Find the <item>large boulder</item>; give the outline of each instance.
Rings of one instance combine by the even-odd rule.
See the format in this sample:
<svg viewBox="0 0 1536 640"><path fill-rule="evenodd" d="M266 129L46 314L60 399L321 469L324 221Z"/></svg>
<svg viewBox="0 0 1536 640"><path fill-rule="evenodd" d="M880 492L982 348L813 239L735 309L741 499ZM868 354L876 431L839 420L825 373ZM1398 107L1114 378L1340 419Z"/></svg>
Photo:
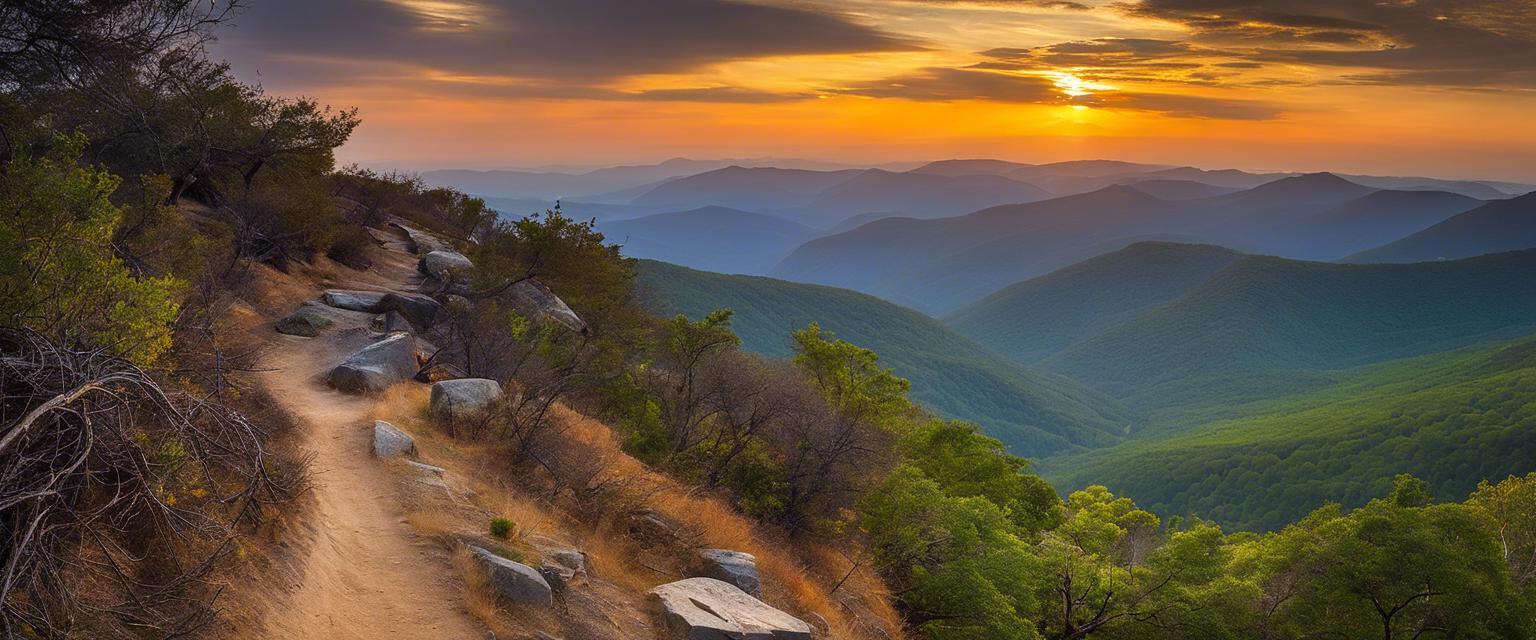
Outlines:
<svg viewBox="0 0 1536 640"><path fill-rule="evenodd" d="M659 606L659 613L667 638L678 640L813 640L812 629L808 624L784 612L767 605L731 584L710 578L696 577L655 587L649 594L652 601Z"/></svg>
<svg viewBox="0 0 1536 640"><path fill-rule="evenodd" d="M498 400L502 397L502 389L499 383L494 380L479 378L465 378L442 381L434 383L431 388L430 409L436 415L450 419L471 418L481 416Z"/></svg>
<svg viewBox="0 0 1536 640"><path fill-rule="evenodd" d="M553 605L553 593L549 584L539 572L531 567L502 557L480 547L470 546L469 550L488 572L490 585L498 594L514 602L538 608L547 609Z"/></svg>
<svg viewBox="0 0 1536 640"><path fill-rule="evenodd" d="M379 393L398 383L412 380L418 371L418 367L413 335L400 332L390 334L377 342L362 349L332 370L327 377L327 383L332 387L348 393Z"/></svg>
<svg viewBox="0 0 1536 640"><path fill-rule="evenodd" d="M440 250L452 250L451 244L427 232L398 223L393 222L389 224L405 232L409 239L412 251L420 255Z"/></svg>
<svg viewBox="0 0 1536 640"><path fill-rule="evenodd" d="M524 313L555 322L573 331L583 333L588 332L588 325L562 300L540 281L530 278L519 282L509 288L506 294L509 300Z"/></svg>
<svg viewBox="0 0 1536 640"><path fill-rule="evenodd" d="M450 250L438 250L429 252L419 260L418 268L422 273L444 282L450 282L462 279L474 266L471 260L459 252Z"/></svg>
<svg viewBox="0 0 1536 640"><path fill-rule="evenodd" d="M332 320L328 318L317 308L315 302L306 302L290 315L277 321L274 327L277 332L292 335L307 337L315 337L319 331L334 324Z"/></svg>
<svg viewBox="0 0 1536 640"><path fill-rule="evenodd" d="M378 312L396 311L420 332L430 329L442 308L441 304L431 297L423 295L393 292L383 295Z"/></svg>
<svg viewBox="0 0 1536 640"><path fill-rule="evenodd" d="M718 549L708 549L698 552L703 564L701 573L702 577L714 578L731 584L756 598L761 599L760 579L753 555L741 552Z"/></svg>
<svg viewBox="0 0 1536 640"><path fill-rule="evenodd" d="M321 302L328 306L348 310L372 313L379 313L384 310L382 303L386 294L382 292L343 290L326 290L321 297Z"/></svg>
<svg viewBox="0 0 1536 640"><path fill-rule="evenodd" d="M381 458L409 456L415 453L415 447L413 438L390 423L380 420L375 420L372 449L374 455Z"/></svg>

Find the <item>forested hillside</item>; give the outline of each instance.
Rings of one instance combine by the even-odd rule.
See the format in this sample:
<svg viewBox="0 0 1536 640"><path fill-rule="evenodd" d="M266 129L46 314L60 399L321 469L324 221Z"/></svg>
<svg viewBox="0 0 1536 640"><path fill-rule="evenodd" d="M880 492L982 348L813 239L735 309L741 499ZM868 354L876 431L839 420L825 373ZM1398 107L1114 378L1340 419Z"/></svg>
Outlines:
<svg viewBox="0 0 1536 640"><path fill-rule="evenodd" d="M1389 490L1395 474L1410 473L1426 481L1434 496L1450 501L1470 493L1480 481L1527 473L1536 454L1536 338L1520 342L1393 361L1340 374L1340 382L1314 392L1234 406L1214 404L1165 418L1165 436L1131 442L1104 450L1047 460L1043 472L1064 490L1104 483L1157 513L1184 514L1210 519L1237 530L1275 531L1330 500L1354 508Z"/></svg>
<svg viewBox="0 0 1536 640"><path fill-rule="evenodd" d="M1234 401L1280 392L1297 383L1303 388L1318 383L1312 373L1452 349L1482 341L1506 339L1529 332L1536 320L1536 250L1447 262L1400 265L1342 265L1253 256L1234 262L1188 293L1137 316L1112 325L1040 361L1042 368L1067 375L1138 407L1150 409L1219 400Z"/></svg>
<svg viewBox="0 0 1536 640"><path fill-rule="evenodd" d="M1111 325L1188 292L1245 254L1224 247L1160 242L1143 242L1007 287L982 300L941 317L944 323L1000 354L1021 363L1033 363Z"/></svg>
<svg viewBox="0 0 1536 640"><path fill-rule="evenodd" d="M698 319L717 309L732 309L732 329L741 337L744 349L774 357L788 357L794 353L790 333L814 322L841 339L879 353L882 362L912 382L912 398L940 412L980 423L988 434L1005 442L1017 455L1036 456L1115 443L1128 431L1134 419L1115 402L1072 381L1007 362L927 316L866 295L839 289L757 277L713 274L652 261L640 261L641 282L654 291L657 308L663 314L681 314Z"/></svg>

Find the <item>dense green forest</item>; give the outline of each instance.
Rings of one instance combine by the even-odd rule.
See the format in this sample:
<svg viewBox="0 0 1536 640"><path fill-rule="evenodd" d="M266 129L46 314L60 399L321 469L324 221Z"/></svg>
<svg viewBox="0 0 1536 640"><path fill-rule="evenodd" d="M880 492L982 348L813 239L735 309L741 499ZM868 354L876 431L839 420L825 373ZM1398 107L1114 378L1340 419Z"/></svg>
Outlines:
<svg viewBox="0 0 1536 640"><path fill-rule="evenodd" d="M1356 507L1383 493L1396 473L1410 473L1423 479L1436 497L1449 500L1468 494L1480 480L1528 472L1536 452L1536 339L1514 343L1405 359L1336 374L1342 380L1319 391L1235 406L1215 404L1159 414L1150 429L1161 434L1081 455L1056 458L1042 462L1045 473L1065 489L1101 483L1121 491L1157 513L1196 515L1238 530L1274 531L1329 500Z"/></svg>
<svg viewBox="0 0 1536 640"><path fill-rule="evenodd" d="M1003 289L975 303L941 316L942 322L1005 357L1024 364L1033 363L1122 320L1128 319L1190 291L1244 254L1224 247L1163 242L1141 242Z"/></svg>
<svg viewBox="0 0 1536 640"><path fill-rule="evenodd" d="M1039 367L1069 376L1126 402L1130 407L1150 410L1216 401L1238 402L1326 385L1322 372L1452 349L1486 341L1519 337L1536 328L1536 280L1528 277L1536 268L1536 251L1521 251L1455 261L1396 265L1343 265L1251 256L1232 263L1189 292L1146 312L1103 329L1038 362Z"/></svg>
<svg viewBox="0 0 1536 640"><path fill-rule="evenodd" d="M787 357L794 352L790 332L813 321L840 338L881 353L881 361L912 382L912 398L943 414L976 422L1019 455L1034 456L1105 446L1119 442L1135 420L1114 401L1064 378L1030 370L996 356L928 316L867 295L841 289L752 276L731 276L699 271L653 261L639 261L640 281L652 291L654 304L663 315L680 313L697 319L718 308L734 310L732 324L746 350L774 357Z"/></svg>

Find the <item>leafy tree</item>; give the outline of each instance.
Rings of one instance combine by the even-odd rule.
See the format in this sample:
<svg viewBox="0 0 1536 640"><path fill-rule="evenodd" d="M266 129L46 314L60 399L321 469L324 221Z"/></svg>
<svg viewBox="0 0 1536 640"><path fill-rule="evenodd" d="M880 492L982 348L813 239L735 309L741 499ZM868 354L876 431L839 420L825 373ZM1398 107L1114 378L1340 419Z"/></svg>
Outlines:
<svg viewBox="0 0 1536 640"><path fill-rule="evenodd" d="M1516 585L1528 587L1536 577L1536 471L1523 477L1511 476L1495 486L1483 480L1468 502L1486 511L1495 524L1501 550Z"/></svg>
<svg viewBox="0 0 1536 640"><path fill-rule="evenodd" d="M948 493L958 497L983 497L998 507L1024 534L1033 534L1056 527L1062 520L1062 506L1054 488L1037 476L1025 473L1029 463L1025 459L1007 454L1002 443L981 433L975 425L964 422L934 419L923 423L904 434L898 445L905 458Z"/></svg>
<svg viewBox="0 0 1536 640"><path fill-rule="evenodd" d="M83 136L57 139L44 157L33 159L17 152L0 173L0 208L8 213L0 218L0 325L29 328L60 339L108 347L141 363L153 360L171 345L169 325L178 312L173 294L178 284L170 278L136 278L114 254L111 242L122 219L122 211L108 201L120 180L102 170L80 167L75 162L85 143Z"/></svg>
<svg viewBox="0 0 1536 640"><path fill-rule="evenodd" d="M861 503L861 525L887 578L900 594L909 620L926 637L938 640L1033 639L1039 637L1028 615L1037 607L1031 586L1039 579L1040 563L1027 544L1014 535L1015 527L998 507L982 497L953 497L914 466L903 465Z"/></svg>
<svg viewBox="0 0 1536 640"><path fill-rule="evenodd" d="M900 419L912 417L915 408L905 396L910 390L910 382L899 377L890 369L879 366L879 357L874 352L834 338L830 332L823 332L814 321L805 329L792 332L797 354L792 360L808 372L836 411L853 420L881 426L896 427Z"/></svg>

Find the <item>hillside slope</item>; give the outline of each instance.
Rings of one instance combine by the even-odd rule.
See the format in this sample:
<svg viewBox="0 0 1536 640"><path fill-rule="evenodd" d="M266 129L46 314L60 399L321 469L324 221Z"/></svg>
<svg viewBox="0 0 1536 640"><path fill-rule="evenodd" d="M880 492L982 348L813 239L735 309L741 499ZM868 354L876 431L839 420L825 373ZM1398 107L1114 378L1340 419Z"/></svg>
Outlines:
<svg viewBox="0 0 1536 640"><path fill-rule="evenodd" d="M1511 199L1493 201L1455 216L1400 240L1346 257L1341 261L1356 263L1395 263L1451 260L1497 252L1536 248L1536 192Z"/></svg>
<svg viewBox="0 0 1536 640"><path fill-rule="evenodd" d="M880 354L881 362L912 382L912 398L941 413L977 422L992 436L1004 441L1015 454L1032 457L1117 443L1128 430L1133 419L1113 401L1064 378L1032 371L994 355L926 315L865 295L839 289L750 276L732 276L703 272L654 261L641 261L641 282L653 291L657 305L666 313L679 313L696 318L722 307L734 310L733 329L742 337L744 349L776 357L792 357L789 334L813 321L845 340Z"/></svg>
<svg viewBox="0 0 1536 640"><path fill-rule="evenodd" d="M1450 262L1403 265L1342 265L1250 256L1234 262L1188 293L1140 315L1115 324L1039 362L1042 368L1064 374L1139 407L1152 408L1278 392L1274 375L1345 368L1455 348L1486 340L1505 339L1529 332L1536 324L1536 249Z"/></svg>
<svg viewBox="0 0 1536 640"><path fill-rule="evenodd" d="M1230 417L1171 432L1167 437L1043 461L1039 468L1063 491L1101 483L1158 513L1196 515L1238 530L1275 530L1331 500L1352 509L1390 490L1394 475L1408 472L1425 481L1440 500L1463 500L1482 478L1492 482L1528 472L1536 453L1536 340L1527 337L1520 342L1432 355L1368 366L1342 374L1340 382L1314 393L1226 409Z"/></svg>
<svg viewBox="0 0 1536 640"><path fill-rule="evenodd" d="M801 243L820 235L819 231L792 221L769 215L712 206L685 211L652 215L635 219L599 224L599 229L611 241L623 244L625 255L669 262L716 272L757 274L765 272Z"/></svg>
<svg viewBox="0 0 1536 640"><path fill-rule="evenodd" d="M941 317L945 324L1007 358L1024 364L1036 362L1103 328L1186 293L1244 254L1237 251L1211 245L1143 242L1007 287L984 299Z"/></svg>

